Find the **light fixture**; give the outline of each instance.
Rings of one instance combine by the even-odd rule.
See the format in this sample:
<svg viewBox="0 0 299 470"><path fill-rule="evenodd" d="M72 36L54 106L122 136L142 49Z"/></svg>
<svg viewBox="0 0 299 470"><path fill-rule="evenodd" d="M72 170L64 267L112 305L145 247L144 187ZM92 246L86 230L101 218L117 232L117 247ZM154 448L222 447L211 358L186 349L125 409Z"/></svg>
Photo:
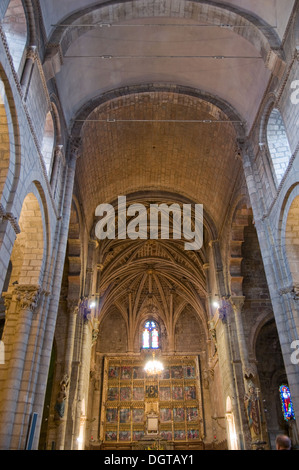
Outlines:
<svg viewBox="0 0 299 470"><path fill-rule="evenodd" d="M153 351L152 355L152 359L147 362L144 368L145 372L149 375L159 375L164 369L163 363L155 359L155 354Z"/></svg>
<svg viewBox="0 0 299 470"><path fill-rule="evenodd" d="M220 305L219 304L216 300L215 302L214 300L213 305L216 309L219 308Z"/></svg>

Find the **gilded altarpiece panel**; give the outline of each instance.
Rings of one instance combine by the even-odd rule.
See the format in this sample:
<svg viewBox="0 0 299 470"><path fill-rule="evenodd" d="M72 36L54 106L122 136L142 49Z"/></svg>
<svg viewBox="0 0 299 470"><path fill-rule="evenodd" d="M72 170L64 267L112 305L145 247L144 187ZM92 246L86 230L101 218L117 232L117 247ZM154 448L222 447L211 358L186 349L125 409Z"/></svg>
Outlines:
<svg viewBox="0 0 299 470"><path fill-rule="evenodd" d="M106 443L137 442L150 436L150 432L147 428L147 416L154 413L158 416L158 436L165 441L179 442L200 440L203 436L203 417L201 387L199 377L198 357L191 356L171 357L163 357L164 370L160 376L149 377L144 373L142 360L135 357L106 357L104 374L100 437L101 441Z"/></svg>

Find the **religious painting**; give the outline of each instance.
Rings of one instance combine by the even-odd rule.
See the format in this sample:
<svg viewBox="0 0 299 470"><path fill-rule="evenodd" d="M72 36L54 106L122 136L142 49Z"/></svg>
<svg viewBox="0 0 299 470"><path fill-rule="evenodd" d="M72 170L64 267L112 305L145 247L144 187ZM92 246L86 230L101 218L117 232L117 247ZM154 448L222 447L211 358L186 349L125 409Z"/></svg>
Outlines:
<svg viewBox="0 0 299 470"><path fill-rule="evenodd" d="M162 423L165 422L170 422L172 419L171 409L169 408L161 408L160 411L160 419Z"/></svg>
<svg viewBox="0 0 299 470"><path fill-rule="evenodd" d="M186 412L186 417L187 421L194 421L198 419L198 409L195 407L187 407Z"/></svg>
<svg viewBox="0 0 299 470"><path fill-rule="evenodd" d="M196 365L188 358L183 358L179 363L171 358L165 365L163 372L157 380L149 378L145 374L141 363L132 359L126 363L123 359L122 364L114 358L110 358L105 369L107 389L107 395L106 404L103 402L103 412L104 420L103 425L102 438L107 441L139 441L149 433L159 435L164 439L170 441L174 440L180 441L200 439L202 424L198 419L201 415L196 378ZM146 412L151 406L151 402L155 402L155 417L150 418L154 421L148 421L149 416ZM288 398L285 393L285 404ZM160 431L157 426L158 421L160 425Z"/></svg>
<svg viewBox="0 0 299 470"><path fill-rule="evenodd" d="M171 400L171 394L170 387L160 387L159 392L159 397L160 401L167 401Z"/></svg>
<svg viewBox="0 0 299 470"><path fill-rule="evenodd" d="M144 436L144 431L137 430L133 430L133 441L137 441L142 439Z"/></svg>
<svg viewBox="0 0 299 470"><path fill-rule="evenodd" d="M143 367L139 366L137 366L133 368L133 379L144 379L144 371Z"/></svg>
<svg viewBox="0 0 299 470"><path fill-rule="evenodd" d="M191 365L185 365L184 368L184 378L187 379L194 379L195 377L195 367Z"/></svg>
<svg viewBox="0 0 299 470"><path fill-rule="evenodd" d="M160 435L162 439L167 440L172 440L172 431L170 430L161 430Z"/></svg>
<svg viewBox="0 0 299 470"><path fill-rule="evenodd" d="M119 367L117 366L111 366L110 368L109 366L108 373L108 379L114 379L118 378L119 374Z"/></svg>
<svg viewBox="0 0 299 470"><path fill-rule="evenodd" d="M194 386L185 386L185 391L184 389L185 395L185 400L195 400L196 398L196 387Z"/></svg>
<svg viewBox="0 0 299 470"><path fill-rule="evenodd" d="M193 439L199 439L199 430L197 429L191 429L190 431L189 429L187 433L188 439L192 440Z"/></svg>
<svg viewBox="0 0 299 470"><path fill-rule="evenodd" d="M177 440L185 440L186 438L186 433L184 429L180 429L178 430L174 430L174 439Z"/></svg>
<svg viewBox="0 0 299 470"><path fill-rule="evenodd" d="M131 433L128 429L128 431L119 431L119 441L130 441L131 439Z"/></svg>
<svg viewBox="0 0 299 470"><path fill-rule="evenodd" d="M144 388L142 387L134 387L133 390L133 400L136 401L143 401L144 399Z"/></svg>
<svg viewBox="0 0 299 470"><path fill-rule="evenodd" d="M118 419L118 412L117 408L107 408L106 413L106 419L107 423L117 423Z"/></svg>
<svg viewBox="0 0 299 470"><path fill-rule="evenodd" d="M170 369L169 367L165 367L161 374L161 380L166 380L170 379Z"/></svg>
<svg viewBox="0 0 299 470"><path fill-rule="evenodd" d="M172 396L173 400L183 400L183 387L181 386L173 386L172 391Z"/></svg>
<svg viewBox="0 0 299 470"><path fill-rule="evenodd" d="M144 420L144 410L142 409L137 408L132 410L133 415L132 413L132 419L134 423L142 423Z"/></svg>
<svg viewBox="0 0 299 470"><path fill-rule="evenodd" d="M132 370L131 366L122 366L121 369L121 378L122 380L131 379L132 375Z"/></svg>
<svg viewBox="0 0 299 470"><path fill-rule="evenodd" d="M181 366L172 366L171 369L171 378L174 379L182 379L183 377L183 367Z"/></svg>
<svg viewBox="0 0 299 470"><path fill-rule="evenodd" d="M184 421L185 417L185 412L184 408L174 408L173 411L173 420L176 422L180 422Z"/></svg>
<svg viewBox="0 0 299 470"><path fill-rule="evenodd" d="M131 399L131 388L129 387L120 387L120 400L123 401L130 401Z"/></svg>
<svg viewBox="0 0 299 470"><path fill-rule="evenodd" d="M119 392L118 387L109 387L108 389L107 400L110 401L117 401L119 397Z"/></svg>
<svg viewBox="0 0 299 470"><path fill-rule="evenodd" d="M117 439L117 432L114 430L109 430L108 432L107 430L105 436L107 441L116 441Z"/></svg>
<svg viewBox="0 0 299 470"><path fill-rule="evenodd" d="M125 409L120 409L120 423L124 424L125 423L129 423L130 421L130 409L128 408L123 408Z"/></svg>
<svg viewBox="0 0 299 470"><path fill-rule="evenodd" d="M158 386L156 385L146 385L146 398L158 398Z"/></svg>

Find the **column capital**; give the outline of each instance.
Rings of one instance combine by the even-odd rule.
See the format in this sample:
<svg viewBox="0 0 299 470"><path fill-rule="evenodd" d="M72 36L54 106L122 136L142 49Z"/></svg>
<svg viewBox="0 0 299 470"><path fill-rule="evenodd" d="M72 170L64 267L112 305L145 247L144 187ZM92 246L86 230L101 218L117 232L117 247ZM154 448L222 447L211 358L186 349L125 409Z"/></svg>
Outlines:
<svg viewBox="0 0 299 470"><path fill-rule="evenodd" d="M42 291L39 285L32 285L18 285L14 290L12 294L12 301L14 297L17 301L19 310L28 310L33 311L37 307Z"/></svg>
<svg viewBox="0 0 299 470"><path fill-rule="evenodd" d="M230 301L231 299L232 308L233 306L234 311L240 312L244 304L245 300L245 296L231 296Z"/></svg>
<svg viewBox="0 0 299 470"><path fill-rule="evenodd" d="M72 299L68 298L67 301L67 309L69 314L74 314L75 316L78 312L79 308L79 300L77 299Z"/></svg>

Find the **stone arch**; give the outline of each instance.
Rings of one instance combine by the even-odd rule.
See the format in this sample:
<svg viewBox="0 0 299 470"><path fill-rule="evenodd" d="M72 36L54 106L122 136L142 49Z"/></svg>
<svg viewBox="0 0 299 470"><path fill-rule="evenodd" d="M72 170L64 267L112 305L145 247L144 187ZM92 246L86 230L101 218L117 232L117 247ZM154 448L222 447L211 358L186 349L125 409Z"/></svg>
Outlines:
<svg viewBox="0 0 299 470"><path fill-rule="evenodd" d="M0 175L0 202L4 209L7 209L7 205L13 202L11 198L15 194L20 168L20 156L19 133L18 122L13 97L8 80L0 64L0 149L0 158L1 162Z"/></svg>
<svg viewBox="0 0 299 470"><path fill-rule="evenodd" d="M283 66L283 62L278 52L281 42L276 32L273 32L273 28L256 16L250 14L235 6L217 4L213 2L210 4L203 0L198 2L188 1L182 2L179 9L176 2L170 2L166 5L159 2L155 2L148 5L147 9L143 3L139 5L130 1L119 3L119 9L110 10L110 2L100 6L98 5L73 14L66 18L62 21L63 27L59 26L55 29L48 43L58 45L63 54L65 54L72 42L97 24L108 24L120 21L127 21L145 16L145 9L148 17L175 18L188 19L192 19L200 23L214 24L216 26L224 27L228 25L232 27L233 31L242 36L256 47L257 50L261 55L267 67L275 74L279 75ZM83 23L85 27L80 27Z"/></svg>
<svg viewBox="0 0 299 470"><path fill-rule="evenodd" d="M6 35L6 38L13 61L14 66L16 71L19 71L28 37L28 31L27 20L23 5L22 0L10 0L5 16L3 20L3 28Z"/></svg>
<svg viewBox="0 0 299 470"><path fill-rule="evenodd" d="M255 339L254 351L257 363L257 369L259 378L261 393L263 400L268 433L273 449L275 442L275 435L285 432L279 397L279 385L281 385L281 380L286 377L285 368L278 334L274 318L265 317L258 330Z"/></svg>
<svg viewBox="0 0 299 470"><path fill-rule="evenodd" d="M296 228L298 224L296 217L299 199L299 185L296 183L290 187L286 194L285 198L282 205L280 216L278 222L278 237L281 261L284 270L283 275L285 279L284 287L293 289L299 282L298 268L299 250L299 236L298 229L296 233Z"/></svg>
<svg viewBox="0 0 299 470"><path fill-rule="evenodd" d="M173 94L184 95L197 98L205 102L207 106L216 107L225 115L232 124L236 133L236 138L240 139L244 138L247 130L246 125L239 113L226 101L218 97L204 91L185 86L162 83L156 83L154 84L147 84L137 85L115 89L102 94L89 101L80 108L74 118L71 134L72 134L73 138L80 138L84 123L92 113L100 106L118 98L133 94L153 92L155 93L160 92L175 93Z"/></svg>
<svg viewBox="0 0 299 470"><path fill-rule="evenodd" d="M290 207L287 215L285 231L285 247L286 251L287 261L290 271L295 289L298 289L298 295L299 293L299 194L293 200Z"/></svg>
<svg viewBox="0 0 299 470"><path fill-rule="evenodd" d="M12 271L10 281L10 288L14 285L18 284L33 285L40 285L42 281L45 258L45 244L43 218L39 202L35 194L31 192L26 195L23 204L19 220L19 224L21 231L17 236L11 255Z"/></svg>

